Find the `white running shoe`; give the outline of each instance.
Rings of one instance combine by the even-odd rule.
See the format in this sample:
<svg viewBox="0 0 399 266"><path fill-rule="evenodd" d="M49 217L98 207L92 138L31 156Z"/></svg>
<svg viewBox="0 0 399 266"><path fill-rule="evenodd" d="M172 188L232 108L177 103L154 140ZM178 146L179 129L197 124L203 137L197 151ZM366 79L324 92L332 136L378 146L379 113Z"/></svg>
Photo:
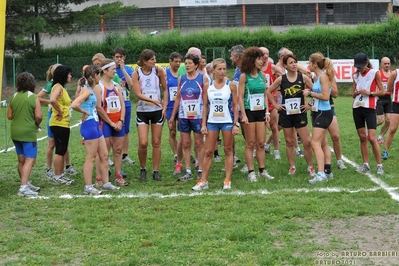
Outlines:
<svg viewBox="0 0 399 266"><path fill-rule="evenodd" d="M248 174L248 180L251 182L257 182L257 178L255 172L254 171Z"/></svg>

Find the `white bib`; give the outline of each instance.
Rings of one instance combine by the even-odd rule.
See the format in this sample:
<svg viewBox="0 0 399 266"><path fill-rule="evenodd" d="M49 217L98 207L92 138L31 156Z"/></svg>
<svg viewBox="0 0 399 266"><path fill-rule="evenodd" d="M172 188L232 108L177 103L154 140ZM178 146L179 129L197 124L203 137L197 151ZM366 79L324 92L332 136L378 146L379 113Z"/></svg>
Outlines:
<svg viewBox="0 0 399 266"><path fill-rule="evenodd" d="M170 87L169 90L169 97L170 101L175 101L177 95L177 91L178 87Z"/></svg>
<svg viewBox="0 0 399 266"><path fill-rule="evenodd" d="M318 108L319 100L320 99L312 98L312 106L311 110L314 112L318 112Z"/></svg>
<svg viewBox="0 0 399 266"><path fill-rule="evenodd" d="M286 113L288 115L300 114L301 112L300 106L301 102L301 98L297 97L295 98L293 98L285 99L285 103Z"/></svg>
<svg viewBox="0 0 399 266"><path fill-rule="evenodd" d="M159 101L158 92L159 91L153 90L145 90L144 92L143 90L143 95L145 95L145 96L155 100ZM145 105L147 106L151 106L155 105L154 103L150 102L146 102Z"/></svg>
<svg viewBox="0 0 399 266"><path fill-rule="evenodd" d="M121 105L119 97L120 96L109 96L105 99L107 103L107 113L115 113L120 112L121 108Z"/></svg>
<svg viewBox="0 0 399 266"><path fill-rule="evenodd" d="M187 116L196 116L200 115L200 102L197 98L197 100L188 100L182 101L183 107L183 109Z"/></svg>
<svg viewBox="0 0 399 266"><path fill-rule="evenodd" d="M252 94L248 96L250 97L249 98L250 102L249 101L250 106L250 110L253 111L263 110L264 108L264 94Z"/></svg>

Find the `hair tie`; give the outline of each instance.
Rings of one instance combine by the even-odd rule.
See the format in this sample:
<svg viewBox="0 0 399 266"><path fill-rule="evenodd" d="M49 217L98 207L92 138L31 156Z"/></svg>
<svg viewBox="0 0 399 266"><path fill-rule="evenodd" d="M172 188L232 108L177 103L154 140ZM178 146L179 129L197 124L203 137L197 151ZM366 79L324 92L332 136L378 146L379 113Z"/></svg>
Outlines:
<svg viewBox="0 0 399 266"><path fill-rule="evenodd" d="M109 63L101 67L102 70L104 70L112 66L115 66L117 64L114 62L110 62L112 63Z"/></svg>

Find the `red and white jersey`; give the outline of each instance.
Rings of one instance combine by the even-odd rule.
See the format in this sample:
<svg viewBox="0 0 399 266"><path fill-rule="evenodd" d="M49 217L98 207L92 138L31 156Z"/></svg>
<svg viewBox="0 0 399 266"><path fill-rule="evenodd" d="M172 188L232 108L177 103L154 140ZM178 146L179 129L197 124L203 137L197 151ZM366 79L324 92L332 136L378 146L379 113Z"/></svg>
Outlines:
<svg viewBox="0 0 399 266"><path fill-rule="evenodd" d="M383 86L385 92L387 92L387 87L389 76L390 75L386 76L384 71L383 70L383 69L378 70L380 71L380 75ZM391 70L388 72L391 73Z"/></svg>
<svg viewBox="0 0 399 266"><path fill-rule="evenodd" d="M394 102L399 104L399 69L394 70L396 71L396 77L393 84L393 102Z"/></svg>
<svg viewBox="0 0 399 266"><path fill-rule="evenodd" d="M274 82L275 78L274 74L272 70L272 63L270 62L268 62L267 67L263 72L265 74L266 78L266 83L268 89L273 82Z"/></svg>
<svg viewBox="0 0 399 266"><path fill-rule="evenodd" d="M376 74L378 70L371 69L369 68L364 74L360 73L356 73L353 75L353 79L356 84L356 90L360 90L364 89L370 92L377 92L378 88L376 81ZM376 109L376 105L378 97L359 94L355 98L353 102L353 108L363 107L366 108Z"/></svg>

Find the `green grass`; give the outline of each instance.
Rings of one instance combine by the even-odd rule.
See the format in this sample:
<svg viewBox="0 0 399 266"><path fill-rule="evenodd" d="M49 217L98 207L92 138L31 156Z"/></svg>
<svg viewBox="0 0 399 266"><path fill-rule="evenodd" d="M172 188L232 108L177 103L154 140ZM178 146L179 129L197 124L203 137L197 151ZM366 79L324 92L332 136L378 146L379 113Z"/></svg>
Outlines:
<svg viewBox="0 0 399 266"><path fill-rule="evenodd" d="M105 194L113 196L96 198L82 195L84 183L81 174L76 177L76 183L70 186L55 185L45 178L45 151L47 140L40 141L38 158L31 177L32 182L42 188L41 199L28 200L15 195L20 185L16 168L17 160L15 151L0 154L2 169L0 176L0 218L0 264L5 265L313 265L318 252L358 251L359 246L348 239L334 235L318 235L313 226L318 224L332 231L334 221L346 221L353 218L399 215L398 202L367 176L358 173L348 164L348 170L338 170L333 154L334 180L312 186L307 184L308 176L304 159L296 158L298 172L293 176L287 176L288 166L285 155L285 146L281 132L281 161L274 161L270 155L266 155L266 168L276 179L272 181L260 180L256 183L248 183L246 175L235 169L233 175L231 192L221 192L224 176L220 169L224 166L214 162L209 179L209 190L199 193L192 193L191 188L196 181L177 182L173 174L173 155L169 147L167 126L164 126L161 171L163 182L149 181L145 183L138 182L137 133L136 127L132 123L129 152L136 164L123 166L131 186L122 188L120 192ZM336 100L336 110L340 126L343 154L350 160L358 164L362 163L359 146L351 111L351 97L341 97ZM78 126L71 130L70 149L72 164L81 173L85 155ZM398 151L398 145L394 142L390 152L391 158L383 163L387 174L379 178L391 187L399 187L395 155ZM237 138L237 156L243 159L244 141L240 134ZM394 239L389 247L397 251L398 242ZM369 161L375 174L376 164L371 155ZM150 173L152 164L150 151L147 167ZM325 192L325 188L342 190L337 192ZM320 237L325 241L320 244Z"/></svg>

